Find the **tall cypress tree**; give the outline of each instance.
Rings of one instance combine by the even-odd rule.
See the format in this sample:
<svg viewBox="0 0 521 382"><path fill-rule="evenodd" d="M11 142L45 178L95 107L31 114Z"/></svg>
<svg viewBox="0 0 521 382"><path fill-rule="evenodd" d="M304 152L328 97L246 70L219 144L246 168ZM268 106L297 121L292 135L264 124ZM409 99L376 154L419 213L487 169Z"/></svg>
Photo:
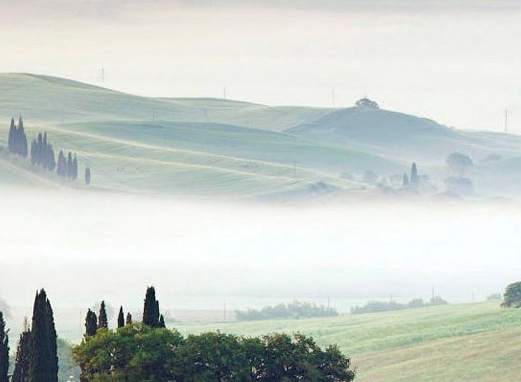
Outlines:
<svg viewBox="0 0 521 382"><path fill-rule="evenodd" d="M119 315L118 313L118 318L117 327L120 328L125 326L125 319L122 306L120 306Z"/></svg>
<svg viewBox="0 0 521 382"><path fill-rule="evenodd" d="M57 339L53 316L53 312L51 306L44 289L43 288L36 294L33 309L32 325L29 358L29 363L28 382L57 382L58 378L57 374L58 370L57 343Z"/></svg>
<svg viewBox="0 0 521 382"><path fill-rule="evenodd" d="M126 316L125 323L125 325L131 325L133 323L132 316L130 312L128 312Z"/></svg>
<svg viewBox="0 0 521 382"><path fill-rule="evenodd" d="M143 323L151 327L160 327L160 322L159 303L156 299L155 294L155 288L152 286L147 288L144 304L143 319Z"/></svg>
<svg viewBox="0 0 521 382"><path fill-rule="evenodd" d="M108 322L106 310L104 301L102 301L100 306L100 310L98 318L98 328L103 328L107 329L108 327Z"/></svg>
<svg viewBox="0 0 521 382"><path fill-rule="evenodd" d="M0 382L8 382L9 357L9 347L8 330L5 329L6 324L3 316L3 312L0 310Z"/></svg>
<svg viewBox="0 0 521 382"><path fill-rule="evenodd" d="M89 309L88 310L85 321L85 325L86 329L85 333L85 337L93 336L96 334L98 323L96 313Z"/></svg>
<svg viewBox="0 0 521 382"><path fill-rule="evenodd" d="M418 176L416 163L413 162L411 167L410 178L410 183L413 185L417 184L419 179Z"/></svg>
<svg viewBox="0 0 521 382"><path fill-rule="evenodd" d="M9 130L8 141L8 151L14 153L15 151L15 145L16 133L16 129L14 119L15 118L11 118L10 126Z"/></svg>
<svg viewBox="0 0 521 382"><path fill-rule="evenodd" d="M28 326L27 317L24 320L24 327L23 331L20 335L19 341L16 354L15 365L11 382L28 382L29 360L29 355L31 340L31 333Z"/></svg>

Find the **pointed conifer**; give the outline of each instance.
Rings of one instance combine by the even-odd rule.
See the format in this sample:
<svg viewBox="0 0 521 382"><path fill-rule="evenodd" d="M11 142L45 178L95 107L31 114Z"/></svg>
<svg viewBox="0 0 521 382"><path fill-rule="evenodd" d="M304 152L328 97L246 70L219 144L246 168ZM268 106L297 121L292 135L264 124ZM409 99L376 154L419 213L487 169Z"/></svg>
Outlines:
<svg viewBox="0 0 521 382"><path fill-rule="evenodd" d="M9 358L9 347L8 330L6 330L6 325L2 311L0 311L0 382L8 382Z"/></svg>
<svg viewBox="0 0 521 382"><path fill-rule="evenodd" d="M411 167L410 178L410 184L415 185L417 184L419 179L418 176L416 163L413 162Z"/></svg>
<svg viewBox="0 0 521 382"><path fill-rule="evenodd" d="M85 326L86 330L85 333L85 337L94 336L96 333L98 325L97 318L96 314L90 309L89 308L85 319Z"/></svg>
<svg viewBox="0 0 521 382"><path fill-rule="evenodd" d="M147 288L144 305L143 318L143 323L151 327L159 327L159 321L160 317L159 308L159 303L156 299L155 294L155 288L152 286Z"/></svg>
<svg viewBox="0 0 521 382"><path fill-rule="evenodd" d="M29 329L28 324L27 317L25 317L24 322L24 326L23 331L20 335L20 337L17 349L15 361L15 365L12 377L11 382L28 382L29 362L29 353L30 349L31 333Z"/></svg>
<svg viewBox="0 0 521 382"><path fill-rule="evenodd" d="M108 322L106 310L104 301L102 301L100 306L100 310L98 318L98 328L103 328L107 329L108 327Z"/></svg>
<svg viewBox="0 0 521 382"><path fill-rule="evenodd" d="M56 343L57 339L52 310L51 306L44 289L42 289L36 294L33 309L32 325L29 358L28 382L57 382L58 363Z"/></svg>
<svg viewBox="0 0 521 382"><path fill-rule="evenodd" d="M118 316L118 320L117 325L118 323L118 328L124 327L125 325L125 320L122 306L121 305Z"/></svg>

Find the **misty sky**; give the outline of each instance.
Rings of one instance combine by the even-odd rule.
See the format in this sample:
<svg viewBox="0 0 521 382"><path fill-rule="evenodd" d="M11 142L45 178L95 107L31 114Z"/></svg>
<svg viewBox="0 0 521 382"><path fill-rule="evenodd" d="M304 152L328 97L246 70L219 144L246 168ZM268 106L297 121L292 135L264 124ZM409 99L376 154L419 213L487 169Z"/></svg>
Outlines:
<svg viewBox="0 0 521 382"><path fill-rule="evenodd" d="M449 126L502 131L504 123L504 109L509 108L510 131L521 133L521 80L519 75L521 47L515 40L521 33L521 7L516 0L484 1L425 1L399 0L349 1L332 0L320 1L272 0L268 1L206 0L193 1L139 0L26 0L0 2L0 45L3 53L0 62L0 72L31 72L67 77L141 95L181 97L223 97L224 87L229 98L275 105L292 104L319 106L349 106L364 95L374 99L384 108L431 118ZM100 75L102 67L105 74L103 84Z"/></svg>

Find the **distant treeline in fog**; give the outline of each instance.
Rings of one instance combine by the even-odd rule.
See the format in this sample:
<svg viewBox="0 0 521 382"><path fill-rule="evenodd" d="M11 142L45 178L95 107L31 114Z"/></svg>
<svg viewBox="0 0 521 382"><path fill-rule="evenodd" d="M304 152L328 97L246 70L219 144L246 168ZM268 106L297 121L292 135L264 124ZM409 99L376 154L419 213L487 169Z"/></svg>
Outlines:
<svg viewBox="0 0 521 382"><path fill-rule="evenodd" d="M268 306L261 309L262 310L249 309L245 311L236 310L236 318L243 321L252 320L262 320L284 318L300 318L323 317L338 316L336 309L330 307L318 306L314 303L294 301L293 303L287 304L282 303L274 306Z"/></svg>
<svg viewBox="0 0 521 382"><path fill-rule="evenodd" d="M448 304L448 302L437 295L436 297L431 298L430 302L425 302L420 298L411 300L406 304L399 303L395 301L370 301L363 306L359 306L351 307L351 314L357 314L372 313L390 311L424 307L431 306Z"/></svg>

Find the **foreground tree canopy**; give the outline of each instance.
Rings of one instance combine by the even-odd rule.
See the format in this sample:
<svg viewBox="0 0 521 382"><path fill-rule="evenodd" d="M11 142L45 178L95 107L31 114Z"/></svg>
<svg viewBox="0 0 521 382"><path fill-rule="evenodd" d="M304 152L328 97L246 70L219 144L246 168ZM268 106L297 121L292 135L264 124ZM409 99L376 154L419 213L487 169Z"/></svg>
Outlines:
<svg viewBox="0 0 521 382"><path fill-rule="evenodd" d="M323 350L316 344L312 338L301 335L274 334L250 338L216 332L212 332L184 337L176 330L170 330L165 327L153 287L148 287L144 301L143 322L134 324L128 315L123 326L123 307L120 308L117 329L111 330L105 325L96 324L96 315L89 310L85 322L86 329L83 341L73 348L73 358L81 369L80 382L120 381L125 382L161 382L168 381L191 382L245 382L249 381L270 382L306 381L313 382L346 382L354 380L355 374L350 368L350 359L344 356L336 346L330 346Z"/></svg>
<svg viewBox="0 0 521 382"><path fill-rule="evenodd" d="M114 330L98 329L95 336L86 336L81 344L73 348L73 358L82 367L82 380L88 382L114 381L145 382L181 381L185 382L208 381L308 381L320 382L333 381L340 382L354 380L355 374L350 368L350 360L343 355L336 346L330 346L323 351L312 338L297 334L292 337L286 334L272 334L261 337L248 338L217 332L212 332L184 337L175 330L148 326L141 323L134 323Z"/></svg>

